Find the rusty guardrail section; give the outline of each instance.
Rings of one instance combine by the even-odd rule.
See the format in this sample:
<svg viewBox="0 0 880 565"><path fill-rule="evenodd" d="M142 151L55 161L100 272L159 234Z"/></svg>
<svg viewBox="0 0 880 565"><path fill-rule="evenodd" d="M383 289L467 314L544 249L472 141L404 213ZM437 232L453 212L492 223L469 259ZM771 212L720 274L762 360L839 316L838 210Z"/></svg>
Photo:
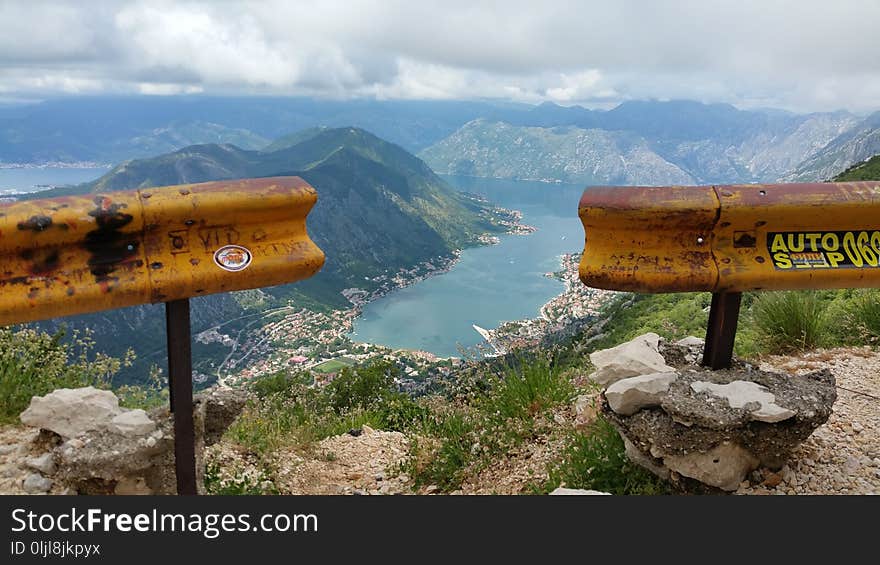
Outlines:
<svg viewBox="0 0 880 565"><path fill-rule="evenodd" d="M324 265L324 254L308 237L305 220L317 199L316 191L298 176L223 181L0 204L0 326L149 303L166 302L171 409L175 414L175 445L179 493L196 493L192 410L174 410L175 405L192 406L191 342L188 299L194 296L277 285L311 277Z"/></svg>
<svg viewBox="0 0 880 565"><path fill-rule="evenodd" d="M578 206L586 237L579 273L583 284L598 288L648 293L711 291L713 296L703 362L714 368L729 366L742 291L880 287L880 182L650 187L598 187L586 189Z"/></svg>
<svg viewBox="0 0 880 565"><path fill-rule="evenodd" d="M166 302L194 296L275 285L307 278L319 270L325 257L306 233L305 218L317 199L316 191L297 176L217 182L0 204L0 325L30 321L147 303Z"/></svg>

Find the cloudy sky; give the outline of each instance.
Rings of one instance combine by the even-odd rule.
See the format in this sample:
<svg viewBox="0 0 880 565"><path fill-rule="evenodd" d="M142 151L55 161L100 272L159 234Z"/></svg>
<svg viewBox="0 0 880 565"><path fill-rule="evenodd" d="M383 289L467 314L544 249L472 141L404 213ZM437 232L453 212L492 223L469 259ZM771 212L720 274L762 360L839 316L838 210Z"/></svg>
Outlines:
<svg viewBox="0 0 880 565"><path fill-rule="evenodd" d="M0 100L35 99L74 94L292 94L339 98L369 96L384 99L464 99L487 98L606 107L629 98L682 98L731 103L741 107L778 107L800 111L847 109L859 112L880 110L880 0L610 0L605 2L544 0L485 2L472 1L362 0L171 1L153 0L68 2L0 0Z"/></svg>

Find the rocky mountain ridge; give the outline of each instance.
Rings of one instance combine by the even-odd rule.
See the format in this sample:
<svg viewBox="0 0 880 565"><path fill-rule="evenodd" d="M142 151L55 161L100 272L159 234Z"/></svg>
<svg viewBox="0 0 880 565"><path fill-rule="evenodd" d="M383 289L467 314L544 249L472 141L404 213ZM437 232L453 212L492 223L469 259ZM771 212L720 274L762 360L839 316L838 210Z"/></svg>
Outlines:
<svg viewBox="0 0 880 565"><path fill-rule="evenodd" d="M652 185L675 184L774 182L784 180L823 180L880 150L880 132L869 119L862 121L847 112L823 113L803 115L771 115L738 111L708 116L704 110L693 116L687 113L693 103L658 109L655 122L645 111L625 119L609 117L618 109L606 113L604 119L576 120L577 125L551 125L552 121L537 125L518 124L482 118L469 122L445 139L423 150L420 155L436 172L456 175L595 184Z"/></svg>

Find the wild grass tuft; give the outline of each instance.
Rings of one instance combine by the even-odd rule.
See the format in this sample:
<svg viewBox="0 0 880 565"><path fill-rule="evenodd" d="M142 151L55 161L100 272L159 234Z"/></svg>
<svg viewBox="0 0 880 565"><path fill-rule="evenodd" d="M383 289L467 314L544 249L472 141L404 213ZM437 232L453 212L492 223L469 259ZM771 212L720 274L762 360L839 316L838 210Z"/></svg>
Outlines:
<svg viewBox="0 0 880 565"><path fill-rule="evenodd" d="M826 312L827 304L816 291L787 291L764 293L756 297L752 304L751 311L756 330L763 346L763 350L768 353L783 353L813 349L827 343L826 332L828 328Z"/></svg>
<svg viewBox="0 0 880 565"><path fill-rule="evenodd" d="M670 490L667 483L649 472L631 462L626 455L623 441L613 426L602 417L596 419L589 429L582 432L572 432L563 453L562 459L550 469L548 481L544 485L535 488L537 492L548 492L562 485L571 488L596 490L618 495L646 495L669 494Z"/></svg>

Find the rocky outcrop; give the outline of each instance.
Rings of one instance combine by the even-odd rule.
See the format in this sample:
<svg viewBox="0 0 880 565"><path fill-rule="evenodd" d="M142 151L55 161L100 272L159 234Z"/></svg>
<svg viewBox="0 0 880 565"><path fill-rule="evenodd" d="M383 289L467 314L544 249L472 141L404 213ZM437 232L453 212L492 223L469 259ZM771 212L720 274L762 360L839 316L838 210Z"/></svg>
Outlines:
<svg viewBox="0 0 880 565"><path fill-rule="evenodd" d="M76 436L86 431L105 426L117 416L123 413L117 397L111 391L95 389L91 386L75 389L58 389L42 397L38 396L32 398L29 406L20 416L21 421L26 425L51 431L66 439Z"/></svg>
<svg viewBox="0 0 880 565"><path fill-rule="evenodd" d="M673 372L665 372L631 377L617 381L606 389L605 394L607 401L614 412L624 415L631 415L643 408L660 405L670 386L677 378L677 374Z"/></svg>
<svg viewBox="0 0 880 565"><path fill-rule="evenodd" d="M694 350L699 342L690 340L673 344L655 340L652 333L596 355L609 366L625 364L633 368L630 356L624 353L618 361L614 350L624 352L651 347L672 370L658 374L645 367L645 374L616 381L605 390L602 412L623 436L629 459L660 476L677 482L684 487L692 486L693 481L715 488L730 491L736 490L747 474L761 465L772 470L781 469L792 450L828 419L836 398L835 379L827 370L799 376L757 370L749 365L736 361L731 369L714 371L698 366Z"/></svg>
<svg viewBox="0 0 880 565"><path fill-rule="evenodd" d="M656 333L647 333L628 342L609 349L597 351L590 354L590 360L596 370L589 378L599 384L606 387L622 379L648 374L669 372L673 369L667 365L664 358L658 351L659 337Z"/></svg>
<svg viewBox="0 0 880 565"><path fill-rule="evenodd" d="M34 397L29 407L21 416L23 423L41 428L42 443L47 451L38 456L27 460L25 465L36 472L26 478L23 487L28 492L47 492L55 482L65 487L67 492L85 494L174 494L176 490L173 417L166 406L149 411L123 409L112 392L87 387L79 389L59 389L43 397ZM202 491L204 446L215 443L240 412L245 402L244 392L236 389L212 389L195 396L193 407L195 431L197 483Z"/></svg>

